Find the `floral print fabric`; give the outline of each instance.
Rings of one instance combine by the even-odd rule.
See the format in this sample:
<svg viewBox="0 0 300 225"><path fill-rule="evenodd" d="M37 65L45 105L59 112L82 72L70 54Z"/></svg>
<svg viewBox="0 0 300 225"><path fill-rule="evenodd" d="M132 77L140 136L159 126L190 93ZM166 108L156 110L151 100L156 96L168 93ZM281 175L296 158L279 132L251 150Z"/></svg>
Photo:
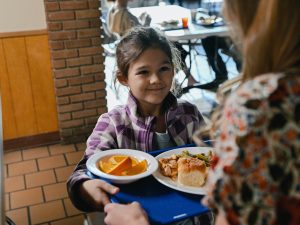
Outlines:
<svg viewBox="0 0 300 225"><path fill-rule="evenodd" d="M224 211L229 223L234 225L243 224L259 225L268 224L300 224L300 106L300 76L279 74L267 74L246 82L239 87L227 100L224 106L220 130L215 145L217 161L216 165L209 175L208 183L211 187L211 192L208 196L208 201L213 208Z"/></svg>

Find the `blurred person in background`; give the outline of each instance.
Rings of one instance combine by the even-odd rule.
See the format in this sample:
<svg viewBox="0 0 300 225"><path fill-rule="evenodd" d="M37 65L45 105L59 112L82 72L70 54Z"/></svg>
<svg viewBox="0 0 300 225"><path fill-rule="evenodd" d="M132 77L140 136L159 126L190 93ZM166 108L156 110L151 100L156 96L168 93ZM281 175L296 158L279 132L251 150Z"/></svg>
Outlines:
<svg viewBox="0 0 300 225"><path fill-rule="evenodd" d="M123 36L127 31L133 27L138 26L149 26L151 22L151 17L146 13L140 14L142 15L138 18L132 14L129 10L128 5L129 0L116 0L115 2L109 10L108 13L107 18L107 22L108 28L110 32L118 34L119 36Z"/></svg>
<svg viewBox="0 0 300 225"><path fill-rule="evenodd" d="M218 87L222 83L228 79L228 73L226 65L219 51L221 50L225 53L232 57L236 65L237 71L241 72L241 65L242 61L241 56L238 50L232 41L230 37L210 36L205 38L201 39L201 42L204 50L207 57L208 62L215 74L215 77L213 81L206 84L200 85L204 89L214 89ZM222 17L221 8L222 10L223 0L219 0L217 1L203 1L202 6L207 9L210 16Z"/></svg>

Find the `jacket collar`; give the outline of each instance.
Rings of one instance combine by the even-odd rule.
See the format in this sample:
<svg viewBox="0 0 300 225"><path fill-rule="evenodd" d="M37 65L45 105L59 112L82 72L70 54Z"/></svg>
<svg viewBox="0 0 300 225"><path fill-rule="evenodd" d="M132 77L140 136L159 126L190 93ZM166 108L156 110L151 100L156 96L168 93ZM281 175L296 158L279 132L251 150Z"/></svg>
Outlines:
<svg viewBox="0 0 300 225"><path fill-rule="evenodd" d="M131 92L129 92L126 108L126 111L131 119L133 120L131 121L144 121L145 123L152 121L154 118L154 116L142 117L139 112L138 107L137 99L133 96ZM162 106L162 112L164 113L168 111L171 107L176 107L177 103L177 99L170 91L164 100Z"/></svg>

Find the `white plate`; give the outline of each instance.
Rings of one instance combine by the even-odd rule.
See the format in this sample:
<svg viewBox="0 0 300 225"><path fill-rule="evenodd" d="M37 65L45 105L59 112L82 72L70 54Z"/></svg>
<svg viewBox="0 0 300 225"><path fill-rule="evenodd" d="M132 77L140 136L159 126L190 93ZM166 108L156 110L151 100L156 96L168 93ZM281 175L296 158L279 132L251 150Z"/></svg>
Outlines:
<svg viewBox="0 0 300 225"><path fill-rule="evenodd" d="M151 155L147 153L141 151L129 149L114 149L110 150L107 150L99 152L91 156L87 161L86 166L87 164L87 169L92 173L100 177L105 178L109 180L114 183L118 183L123 184L132 182L150 175L155 171L156 171L158 167L158 163L156 159ZM144 159L148 160L147 161L148 167L146 171L142 173L136 175L128 176L120 176L112 175L102 172L98 167L98 163L102 157L114 156L112 155L126 155L134 157L139 161L141 161Z"/></svg>
<svg viewBox="0 0 300 225"><path fill-rule="evenodd" d="M158 169L153 175L159 182L167 186L176 190L188 193L200 195L204 195L207 193L205 185L202 187L198 187L186 186L178 183L177 180L173 180L169 177L167 177L161 174L160 170ZM192 154L198 154L202 153L206 154L210 151L213 151L213 148L207 147L187 147L185 148L180 148L164 152L160 154L155 157L157 160L161 158L165 158L169 157L174 154L181 154L183 150L187 150Z"/></svg>

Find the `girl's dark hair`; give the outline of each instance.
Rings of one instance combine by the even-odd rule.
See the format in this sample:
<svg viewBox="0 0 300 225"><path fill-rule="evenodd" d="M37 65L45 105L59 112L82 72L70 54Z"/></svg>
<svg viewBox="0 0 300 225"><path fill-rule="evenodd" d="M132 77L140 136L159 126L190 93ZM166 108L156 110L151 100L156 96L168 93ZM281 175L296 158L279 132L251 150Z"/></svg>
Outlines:
<svg viewBox="0 0 300 225"><path fill-rule="evenodd" d="M135 27L129 31L121 40L118 45L116 51L116 64L117 62L116 76L124 76L128 77L128 72L130 64L134 61L146 50L150 48L157 48L163 51L169 58L173 66L176 71L180 70L180 59L178 51L172 43L159 31L153 28L149 27Z"/></svg>

